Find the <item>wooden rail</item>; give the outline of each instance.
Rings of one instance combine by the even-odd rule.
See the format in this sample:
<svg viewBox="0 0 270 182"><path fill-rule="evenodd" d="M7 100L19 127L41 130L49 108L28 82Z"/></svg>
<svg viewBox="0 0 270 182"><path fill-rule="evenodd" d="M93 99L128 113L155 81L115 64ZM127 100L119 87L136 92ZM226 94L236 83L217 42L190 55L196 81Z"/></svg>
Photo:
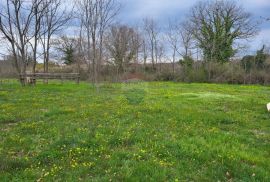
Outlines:
<svg viewBox="0 0 270 182"><path fill-rule="evenodd" d="M37 79L41 79L46 80L47 83L49 79L57 79L62 81L63 83L63 80L75 80L75 81L78 85L80 81L80 77L79 73L34 73L36 74L30 73L32 74L22 74L21 73L20 78L23 83L34 84L35 84Z"/></svg>

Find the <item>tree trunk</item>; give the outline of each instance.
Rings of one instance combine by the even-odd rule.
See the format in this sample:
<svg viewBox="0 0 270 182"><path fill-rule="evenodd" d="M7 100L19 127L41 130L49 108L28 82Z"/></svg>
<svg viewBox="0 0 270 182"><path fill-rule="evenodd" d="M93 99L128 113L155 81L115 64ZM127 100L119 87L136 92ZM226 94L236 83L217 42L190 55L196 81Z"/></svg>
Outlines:
<svg viewBox="0 0 270 182"><path fill-rule="evenodd" d="M175 59L176 55L176 50L174 48L173 55L173 62L172 66L173 70L173 75L175 72L175 61L176 57Z"/></svg>

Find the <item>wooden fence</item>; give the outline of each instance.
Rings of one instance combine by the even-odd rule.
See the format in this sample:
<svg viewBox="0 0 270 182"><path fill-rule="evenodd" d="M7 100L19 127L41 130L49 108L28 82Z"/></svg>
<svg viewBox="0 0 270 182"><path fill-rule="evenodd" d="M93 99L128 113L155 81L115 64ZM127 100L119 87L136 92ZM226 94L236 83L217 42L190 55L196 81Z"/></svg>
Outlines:
<svg viewBox="0 0 270 182"><path fill-rule="evenodd" d="M20 75L20 79L22 83L33 84L35 84L37 79L42 79L48 83L48 80L61 80L62 83L65 80L75 80L75 81L78 85L80 81L80 77L79 73L34 73L36 74L30 73L26 73L28 74L24 74Z"/></svg>

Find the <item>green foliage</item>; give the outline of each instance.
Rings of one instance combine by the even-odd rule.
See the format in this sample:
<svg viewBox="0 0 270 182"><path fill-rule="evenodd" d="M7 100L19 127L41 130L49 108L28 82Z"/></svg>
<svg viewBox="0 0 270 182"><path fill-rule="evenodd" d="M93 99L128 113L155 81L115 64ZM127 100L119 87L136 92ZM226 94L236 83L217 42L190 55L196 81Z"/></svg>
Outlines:
<svg viewBox="0 0 270 182"><path fill-rule="evenodd" d="M241 39L245 39L254 36L257 30L257 26L253 23L251 19L251 15L245 11L242 7L237 4L237 2L233 1L219 0L221 1L201 1L196 4L192 9L190 20L190 28L195 39L199 47L203 52L205 61L217 62L224 63L229 61L231 57L235 56L236 51L233 47L236 40Z"/></svg>
<svg viewBox="0 0 270 182"><path fill-rule="evenodd" d="M39 84L35 87L22 87L18 84L6 84L0 85L0 181L229 181L270 181L270 161L269 154L270 140L269 125L270 115L266 110L265 105L269 100L270 91L268 87L206 84L186 84L163 82L158 82L138 84L112 84L100 86L98 93L89 83L82 83L76 86L73 82L62 84L52 82L48 85Z"/></svg>
<svg viewBox="0 0 270 182"><path fill-rule="evenodd" d="M246 72L248 73L253 68L255 61L255 57L250 55L246 56L244 56L241 61L241 65L245 71Z"/></svg>
<svg viewBox="0 0 270 182"><path fill-rule="evenodd" d="M163 72L157 74L155 78L155 81L174 81L176 77L176 75L175 74L171 72L167 72L163 71Z"/></svg>
<svg viewBox="0 0 270 182"><path fill-rule="evenodd" d="M267 58L267 56L264 52L265 46L263 46L262 49L258 50L256 54L255 61L255 63L258 69L263 69L264 67L265 62Z"/></svg>
<svg viewBox="0 0 270 182"><path fill-rule="evenodd" d="M70 47L67 47L63 50L64 56L62 59L64 60L64 64L69 65L73 63L74 63L74 49L71 45Z"/></svg>
<svg viewBox="0 0 270 182"><path fill-rule="evenodd" d="M253 69L257 69L262 70L264 67L265 69L266 64L267 54L264 52L265 46L263 46L262 49L258 50L255 56L248 55L248 56L243 57L243 59L241 61L241 65L244 69L246 72L250 72L252 68Z"/></svg>
<svg viewBox="0 0 270 182"><path fill-rule="evenodd" d="M233 43L234 39L230 33L231 25L230 23L231 21L229 17L222 17L224 16L218 13L217 13L214 18L215 22L207 22L210 24L204 23L203 25L203 29L202 34L205 38L203 40L199 41L199 47L203 50L204 56L206 61L214 61L223 63L228 62L231 57L235 55L235 51L233 48Z"/></svg>
<svg viewBox="0 0 270 182"><path fill-rule="evenodd" d="M191 58L193 57L188 56L184 56L183 60L180 60L179 63L183 66L187 68L191 69L194 62L195 61Z"/></svg>
<svg viewBox="0 0 270 182"><path fill-rule="evenodd" d="M193 81L194 71L193 69L194 61L192 58L193 57L188 56L184 56L182 61L181 59L179 62L182 68L181 73L182 71L182 77L184 78L180 79L181 81L190 82L192 79Z"/></svg>

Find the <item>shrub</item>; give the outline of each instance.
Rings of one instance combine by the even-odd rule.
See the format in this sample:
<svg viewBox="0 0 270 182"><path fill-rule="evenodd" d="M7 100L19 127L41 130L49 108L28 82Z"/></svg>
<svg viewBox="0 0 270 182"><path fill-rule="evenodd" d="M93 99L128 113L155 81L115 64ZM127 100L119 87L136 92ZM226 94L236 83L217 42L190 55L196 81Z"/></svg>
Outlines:
<svg viewBox="0 0 270 182"><path fill-rule="evenodd" d="M174 81L175 79L176 78L174 73L170 72L163 72L156 74L154 81L155 80L156 81Z"/></svg>

